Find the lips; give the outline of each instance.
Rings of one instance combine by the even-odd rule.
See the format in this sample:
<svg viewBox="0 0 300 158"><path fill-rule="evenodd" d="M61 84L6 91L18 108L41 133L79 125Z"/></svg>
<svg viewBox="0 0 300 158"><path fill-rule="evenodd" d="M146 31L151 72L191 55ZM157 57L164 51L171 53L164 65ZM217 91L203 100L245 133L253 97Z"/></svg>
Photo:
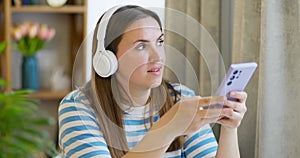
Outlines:
<svg viewBox="0 0 300 158"><path fill-rule="evenodd" d="M153 67L146 72L160 72L160 71L162 67L160 66L155 66Z"/></svg>

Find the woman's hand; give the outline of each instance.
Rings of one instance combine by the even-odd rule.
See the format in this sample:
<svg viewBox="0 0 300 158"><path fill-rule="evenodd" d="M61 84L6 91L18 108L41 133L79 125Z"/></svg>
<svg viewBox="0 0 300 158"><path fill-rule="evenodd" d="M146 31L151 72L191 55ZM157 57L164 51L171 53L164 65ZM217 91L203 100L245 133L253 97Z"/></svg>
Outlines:
<svg viewBox="0 0 300 158"><path fill-rule="evenodd" d="M237 101L235 101L227 100L224 105L228 107L229 108L223 108L221 114L221 118L216 122L222 125L224 127L228 129L233 129L238 128L243 118L245 113L247 110L246 105L245 105L247 97L247 93L243 91L241 92L236 91L230 93L230 97L237 99Z"/></svg>
<svg viewBox="0 0 300 158"><path fill-rule="evenodd" d="M196 96L183 99L174 105L159 121L155 123L153 129L159 129L166 128L172 134L177 137L177 136L189 134L198 131L204 125L208 123L215 123L220 117L222 109L202 109L202 107L206 107L212 104L225 104L226 100L226 97L219 96L209 97L205 97L201 98L200 96Z"/></svg>
<svg viewBox="0 0 300 158"><path fill-rule="evenodd" d="M185 135L194 133L198 131L199 131L200 128L206 124L212 123L216 123L219 118L220 120L220 114L221 116L222 109L211 109L207 107L210 105L215 104L219 104L223 105L227 101L226 97L219 96L216 96L212 97L202 97L204 98L199 97L199 105L194 116L190 122L189 126L188 127L183 134ZM185 108L187 107L182 107Z"/></svg>
<svg viewBox="0 0 300 158"><path fill-rule="evenodd" d="M151 151L163 149L167 147L176 137L183 135L195 133L197 131L204 125L208 123L216 122L218 120L221 113L222 109L210 110L212 109L202 110L201 111L201 107L206 107L211 104L224 104L226 100L226 97L219 96L211 97L206 97L202 98L199 96L196 96L183 99L177 103L166 113L161 117L162 118L153 124L153 125L144 137L142 141L135 146L131 151L134 152Z"/></svg>

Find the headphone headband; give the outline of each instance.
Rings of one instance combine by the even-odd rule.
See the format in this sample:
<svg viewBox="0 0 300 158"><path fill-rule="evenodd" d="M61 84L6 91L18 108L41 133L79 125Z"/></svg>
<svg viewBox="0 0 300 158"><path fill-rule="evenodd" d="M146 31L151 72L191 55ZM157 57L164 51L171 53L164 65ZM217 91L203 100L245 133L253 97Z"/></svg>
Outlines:
<svg viewBox="0 0 300 158"><path fill-rule="evenodd" d="M120 5L113 7L106 12L103 16L99 23L97 33L97 48L95 54L93 58L93 66L95 71L99 76L104 77L108 77L110 76L116 72L118 67L118 62L116 57L114 53L110 51L105 49L105 41L107 26L111 17L119 8L123 7L123 5Z"/></svg>
<svg viewBox="0 0 300 158"><path fill-rule="evenodd" d="M115 12L115 11L124 6L126 5L118 5L116 6L115 6L110 9L106 12L104 14L101 20L100 21L97 32L97 48L96 52L103 50L105 50L105 42L104 42L105 40L107 27L110 19Z"/></svg>

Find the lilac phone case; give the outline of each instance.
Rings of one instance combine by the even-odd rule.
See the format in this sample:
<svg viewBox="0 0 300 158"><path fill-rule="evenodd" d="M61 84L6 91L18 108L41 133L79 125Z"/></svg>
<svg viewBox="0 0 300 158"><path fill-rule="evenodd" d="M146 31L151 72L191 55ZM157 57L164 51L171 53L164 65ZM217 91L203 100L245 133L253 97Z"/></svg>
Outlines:
<svg viewBox="0 0 300 158"><path fill-rule="evenodd" d="M230 97L229 96L229 92L234 91L243 91L248 83L254 72L257 66L258 65L254 62L248 62L250 63L245 63L231 64L229 69L225 77L222 81L220 85L215 94L217 96L225 96L230 100L236 100Z"/></svg>

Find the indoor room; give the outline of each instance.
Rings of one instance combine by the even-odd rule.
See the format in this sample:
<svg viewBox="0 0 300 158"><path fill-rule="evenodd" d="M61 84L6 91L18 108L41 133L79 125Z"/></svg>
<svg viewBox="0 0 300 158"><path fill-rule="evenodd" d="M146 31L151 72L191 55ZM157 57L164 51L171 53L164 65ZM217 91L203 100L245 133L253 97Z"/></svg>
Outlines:
<svg viewBox="0 0 300 158"><path fill-rule="evenodd" d="M201 157L281 158L285 157L296 158L299 154L300 130L299 126L300 98L300 63L300 0L151 0L0 0L0 158L17 157L59 158L68 157L102 157L123 158L140 157L146 158L162 157L203 158Z"/></svg>

